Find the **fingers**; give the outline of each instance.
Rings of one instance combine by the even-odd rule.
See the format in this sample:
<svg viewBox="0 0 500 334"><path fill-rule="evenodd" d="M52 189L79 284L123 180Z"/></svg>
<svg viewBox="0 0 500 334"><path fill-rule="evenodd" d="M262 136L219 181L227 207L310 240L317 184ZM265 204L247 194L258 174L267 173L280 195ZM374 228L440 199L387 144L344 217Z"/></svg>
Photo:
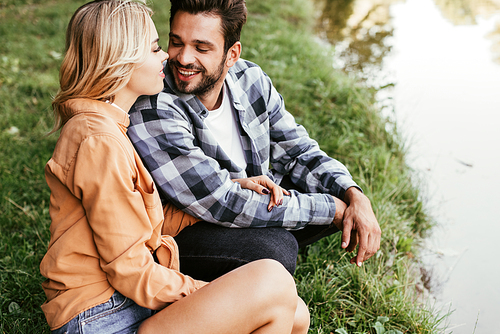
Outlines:
<svg viewBox="0 0 500 334"><path fill-rule="evenodd" d="M269 203L267 208L269 212L276 206L280 204L279 200L275 200L274 193L272 194L271 194ZM266 189L268 194L270 193L269 190Z"/></svg>
<svg viewBox="0 0 500 334"><path fill-rule="evenodd" d="M238 182L241 186L242 188L254 191L260 194L265 195L269 195L270 193L269 189L266 187L266 183L262 184L263 183L259 178L261 177L252 177L250 178L236 179L232 179L233 182Z"/></svg>
<svg viewBox="0 0 500 334"><path fill-rule="evenodd" d="M276 185L277 186L272 187L271 190L271 200L278 206L283 204L283 193L282 188Z"/></svg>
<svg viewBox="0 0 500 334"><path fill-rule="evenodd" d="M358 243L358 235L356 230L353 230L351 234L351 236L349 244L346 249L346 251L350 253L354 251L355 250Z"/></svg>
<svg viewBox="0 0 500 334"><path fill-rule="evenodd" d="M360 240L359 241L359 246L357 255L355 257L351 259L351 263L355 263L359 268L365 260L365 254L367 251L368 245L368 236L364 233L360 233L358 236Z"/></svg>
<svg viewBox="0 0 500 334"><path fill-rule="evenodd" d="M234 179L231 181L240 183L242 188L251 190L262 195L270 195L270 200L267 208L269 212L276 206L283 205L283 195L291 196L289 192L276 184L266 175L261 175L253 177L240 179Z"/></svg>
<svg viewBox="0 0 500 334"><path fill-rule="evenodd" d="M271 195L270 202L268 208L270 212L274 206L279 206L283 204L283 195L285 195L289 196L290 194L288 191L273 183L275 185L271 187Z"/></svg>
<svg viewBox="0 0 500 334"><path fill-rule="evenodd" d="M352 219L348 216L344 218L343 222L341 243L341 247L345 249L348 248L346 249L352 248L351 251L355 248L356 244L353 245L355 246L351 246L352 241L356 238L351 238L352 227L353 223Z"/></svg>
<svg viewBox="0 0 500 334"><path fill-rule="evenodd" d="M254 191L264 195L270 195L270 200L267 208L269 212L276 206L281 205L283 201L283 189L277 185L268 177L264 175L260 175L262 176L257 176L249 178L254 184L259 189Z"/></svg>
<svg viewBox="0 0 500 334"><path fill-rule="evenodd" d="M355 264L359 267L363 265L361 264L366 261L375 254L376 254L376 251L378 251L378 247L373 249L377 249L375 251L371 251L365 250L365 248L362 249L360 245L360 249L355 257L351 258L350 263Z"/></svg>
<svg viewBox="0 0 500 334"><path fill-rule="evenodd" d="M381 234L379 234L380 229L374 228L372 229L363 229L360 231L355 230L351 237L352 240L354 235L359 239L359 246L358 250L357 255L353 257L350 261L351 263L356 264L359 268L363 262L367 260L375 254L379 250L380 246L380 240ZM353 244L351 249L351 244L347 249L347 251L353 251L357 245Z"/></svg>
<svg viewBox="0 0 500 334"><path fill-rule="evenodd" d="M235 179L231 180L234 182L238 182L241 186L242 188L251 190L261 194L265 194L263 191L263 187L250 178L245 178L243 179Z"/></svg>
<svg viewBox="0 0 500 334"><path fill-rule="evenodd" d="M260 175L262 176L257 176L249 178L253 183L255 185L253 190L261 194L270 195L270 200L267 208L270 212L275 206L279 206L283 204L283 195L291 195L288 191L282 188L272 181L269 177L265 175ZM255 190L255 187L258 187L258 190Z"/></svg>
<svg viewBox="0 0 500 334"><path fill-rule="evenodd" d="M351 237L351 242L346 250L349 251L354 251L357 243L359 242L359 246L357 254L352 258L350 262L356 264L357 266L361 266L363 262L367 260L377 252L380 247L381 231L377 220L375 216L369 200L365 195L357 191L351 191L349 201L350 203L346 211L345 216L352 226ZM354 235L357 239L356 242L352 241Z"/></svg>

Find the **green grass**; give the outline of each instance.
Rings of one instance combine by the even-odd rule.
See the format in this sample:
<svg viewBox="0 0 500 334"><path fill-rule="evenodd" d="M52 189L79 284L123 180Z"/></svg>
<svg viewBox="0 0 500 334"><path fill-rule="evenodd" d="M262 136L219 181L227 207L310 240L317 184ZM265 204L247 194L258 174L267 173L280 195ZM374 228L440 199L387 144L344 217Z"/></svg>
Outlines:
<svg viewBox="0 0 500 334"><path fill-rule="evenodd" d="M360 269L348 264L348 257L340 248L338 235L312 245L300 254L296 278L299 293L310 307L312 318L311 333L431 333L441 332L444 322L421 293L418 253L419 244L431 226L410 170L405 163L405 149L401 140L374 107L374 91L331 69L332 50L317 45L312 34L313 9L307 0L252 0L248 2L250 15L242 37L244 58L257 62L270 76L285 99L287 107L308 130L326 152L344 162L371 200L383 231L381 251ZM38 0L1 0L0 9L0 139L0 333L43 333L49 331L40 307L45 298L40 284L44 280L39 273L39 263L45 252L49 238L48 191L43 175L44 165L51 155L57 136L44 136L50 129L52 122L50 103L58 88L58 70L63 52L65 27L75 9L86 1ZM165 48L168 34L168 4L156 0L152 5L155 11L154 20Z"/></svg>

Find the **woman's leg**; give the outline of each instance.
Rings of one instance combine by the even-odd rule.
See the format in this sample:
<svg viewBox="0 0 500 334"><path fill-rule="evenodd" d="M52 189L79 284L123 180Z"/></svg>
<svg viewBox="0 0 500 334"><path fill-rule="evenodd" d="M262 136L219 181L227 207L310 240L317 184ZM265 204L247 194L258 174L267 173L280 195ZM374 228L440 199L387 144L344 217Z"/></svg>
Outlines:
<svg viewBox="0 0 500 334"><path fill-rule="evenodd" d="M307 306L301 298L299 297L296 311L295 315L293 328L291 334L304 334L308 333L308 331L310 324L310 315Z"/></svg>
<svg viewBox="0 0 500 334"><path fill-rule="evenodd" d="M303 319L303 304L298 312L298 298L293 278L282 265L273 260L258 260L238 268L219 278L201 289L169 306L143 322L138 333L212 333L216 334L259 333L288 334L292 332L296 312L300 315L297 319Z"/></svg>

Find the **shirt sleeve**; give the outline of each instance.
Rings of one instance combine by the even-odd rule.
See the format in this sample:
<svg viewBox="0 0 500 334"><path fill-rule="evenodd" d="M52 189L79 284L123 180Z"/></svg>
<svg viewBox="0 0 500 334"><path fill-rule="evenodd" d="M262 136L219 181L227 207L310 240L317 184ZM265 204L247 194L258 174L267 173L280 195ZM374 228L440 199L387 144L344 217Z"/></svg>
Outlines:
<svg viewBox="0 0 500 334"><path fill-rule="evenodd" d="M134 183L137 177L135 161L131 153L132 149L124 147L123 142L111 135L103 134L90 137L83 141L75 158L74 187L73 191L80 197L85 210L88 222L93 232L93 238L101 260L100 266L107 276L108 281L115 289L141 306L152 309L160 309L170 303L180 299L206 284L184 275L177 271L158 264L154 261L147 243L152 239L153 229L152 224L161 224L162 220L161 202L153 184L140 186ZM148 196L155 197L150 200L156 205L146 206L144 198Z"/></svg>
<svg viewBox="0 0 500 334"><path fill-rule="evenodd" d="M267 76L263 73L263 77L266 81L268 96L267 108L269 113L270 129L270 145L271 149L270 160L274 170L281 175L289 175L292 182L307 193L323 193L330 194L343 200L347 188L354 187L361 189L353 180L351 175L345 166L337 160L330 157L320 149L318 143L310 138L305 128L295 122L294 117L286 110L283 98L276 90Z"/></svg>
<svg viewBox="0 0 500 334"><path fill-rule="evenodd" d="M203 127L202 121L194 117L188 117L187 112L188 107L174 103L171 96L160 92L158 108L147 107L134 110L130 113L131 125L128 130L128 134L147 167L150 171L163 197L188 213L205 221L229 227L264 227L277 226L292 229L299 229L309 224L327 225L331 223L335 214L335 207L333 196L322 194L304 194L293 192L284 198L283 204L268 212L267 207L270 199L268 195L261 195L243 188L237 183L232 182L228 171L220 166L218 161L204 153L198 144L204 138L195 138L192 128ZM144 104L156 106L156 102L152 101ZM212 152L211 156L217 156L217 152ZM153 100L158 97L146 97Z"/></svg>

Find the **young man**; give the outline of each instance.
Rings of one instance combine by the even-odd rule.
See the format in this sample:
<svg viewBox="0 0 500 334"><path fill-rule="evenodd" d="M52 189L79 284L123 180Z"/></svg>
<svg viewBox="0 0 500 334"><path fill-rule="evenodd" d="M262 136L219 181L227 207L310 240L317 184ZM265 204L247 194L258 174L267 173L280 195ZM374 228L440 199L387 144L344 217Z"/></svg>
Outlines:
<svg viewBox="0 0 500 334"><path fill-rule="evenodd" d="M198 279L211 280L245 263L262 258L278 259L293 275L298 249L338 230L342 230L342 247L352 252L359 242L358 253L350 260L359 266L379 249L381 231L368 199L352 179L344 165L326 155L286 110L283 99L273 86L269 78L256 64L240 59L241 50L240 33L247 14L244 0L171 0L170 33L164 90L158 95L140 98L130 112L131 123L128 134L156 182L164 201L170 201L181 209L203 221L186 228L175 237L180 249L182 271ZM286 188L295 188L278 204L268 208L270 197L248 189L242 189L239 183L232 180L264 175Z"/></svg>

